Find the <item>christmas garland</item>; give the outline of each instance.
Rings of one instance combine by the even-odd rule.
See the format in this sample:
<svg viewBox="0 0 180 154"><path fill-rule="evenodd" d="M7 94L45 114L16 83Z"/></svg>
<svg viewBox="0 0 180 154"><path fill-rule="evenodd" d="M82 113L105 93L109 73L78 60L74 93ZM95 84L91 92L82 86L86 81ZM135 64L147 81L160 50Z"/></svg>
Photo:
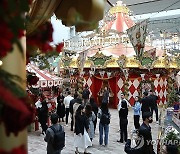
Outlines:
<svg viewBox="0 0 180 154"><path fill-rule="evenodd" d="M5 126L6 134L10 136L10 133L14 133L16 135L28 125L33 121L34 115L34 109L32 106L31 101L28 96L26 92L21 88L19 84L25 83L26 81L22 80L19 76L11 74L1 69L0 70L0 122L3 122ZM25 16L29 11L32 0L27 0L29 1L23 0L24 1L18 0L0 0L0 17L1 21L0 30L1 34L0 39L0 59L6 57L8 53L13 51L14 44L18 47L23 57L23 48L19 40L25 35L26 28L26 24L29 20L28 16ZM46 22L46 23L38 27L36 31L32 34L30 36L26 36L27 48L26 56L28 61L29 57L36 53L36 49L40 49L41 52L44 53L51 51L61 52L63 48L64 44L62 43L58 44L53 47L49 45L52 41L52 34L53 30L52 26L50 22ZM27 72L27 81L28 85L30 86L37 83L38 79L33 73ZM33 50L29 49L33 48Z"/></svg>
<svg viewBox="0 0 180 154"><path fill-rule="evenodd" d="M15 75L13 75L1 69L0 72L0 118L0 122L3 122L5 126L6 134L9 135L11 134L9 133L13 133L16 135L27 126L34 120L34 109L31 103L31 101L24 90L16 83L19 82L19 83L26 82L21 79L21 78Z"/></svg>
<svg viewBox="0 0 180 154"><path fill-rule="evenodd" d="M129 79L127 79L129 78L125 79L124 84L124 94L127 98L129 96L128 92L129 94Z"/></svg>
<svg viewBox="0 0 180 154"><path fill-rule="evenodd" d="M25 26L26 22L25 13L29 11L29 5L31 4L32 0L26 1L28 0L19 1L21 0L1 0L0 3L0 18L1 22L0 27L0 34L1 32L0 39L0 47L1 45L0 52L0 58L4 57L10 52L13 50L13 44L16 44L19 48L20 52L23 52L23 49L20 43L19 39L23 36L24 36Z"/></svg>
<svg viewBox="0 0 180 154"><path fill-rule="evenodd" d="M0 31L1 34L0 39L0 47L1 45L0 52L0 58L6 57L9 52L13 51L14 44L16 44L19 49L20 52L23 53L23 48L20 42L20 39L24 36L25 36L26 27L26 23L29 21L29 17L24 15L29 11L32 0L22 0L24 1L18 0L1 0L0 3L0 20L1 18ZM37 52L37 49L40 49L41 52L44 53L55 51L59 53L61 52L64 46L64 43L59 43L53 47L49 44L53 41L52 36L53 30L51 22L47 22L42 25L38 27L34 33L29 36L27 36L27 51L26 55L27 59Z"/></svg>

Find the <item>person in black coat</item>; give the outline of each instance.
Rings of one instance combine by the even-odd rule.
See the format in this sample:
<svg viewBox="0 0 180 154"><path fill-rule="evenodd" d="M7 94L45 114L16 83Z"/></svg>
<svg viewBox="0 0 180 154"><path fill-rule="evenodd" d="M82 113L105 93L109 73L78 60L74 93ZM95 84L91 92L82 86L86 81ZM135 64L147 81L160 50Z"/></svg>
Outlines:
<svg viewBox="0 0 180 154"><path fill-rule="evenodd" d="M80 105L77 110L75 116L75 127L74 132L75 134L74 145L76 148L75 154L79 154L78 148L84 148L84 154L90 154L87 151L87 147L90 146L92 146L92 143L90 139L88 134L87 133L89 130L89 124L88 119L84 113L83 110L84 110L84 106L82 105Z"/></svg>
<svg viewBox="0 0 180 154"><path fill-rule="evenodd" d="M119 112L120 126L120 140L117 140L117 142L119 142L123 143L125 141L126 143L127 139L127 129L128 121L127 117L128 115L128 111L127 104L125 100L122 100L121 103L121 108Z"/></svg>
<svg viewBox="0 0 180 154"><path fill-rule="evenodd" d="M128 154L155 154L154 150L153 149L152 141L151 128L149 125L149 123L152 123L152 113L150 112L144 112L143 117L143 124L140 126L139 133L138 145L135 146L137 147L131 148L131 140L128 139L128 141L126 143L124 151Z"/></svg>
<svg viewBox="0 0 180 154"><path fill-rule="evenodd" d="M102 98L102 105L103 103L108 104L109 102L109 91L107 87L105 87L104 90Z"/></svg>
<svg viewBox="0 0 180 154"><path fill-rule="evenodd" d="M144 141L144 143L142 149L143 153L146 154L155 154L154 150L153 149L153 145L151 144L152 142L152 137L151 128L149 124L152 123L153 119L152 118L152 113L150 112L144 112L143 115L143 124L140 126L139 131L139 135L143 137Z"/></svg>
<svg viewBox="0 0 180 154"><path fill-rule="evenodd" d="M75 119L75 128L74 132L77 136L80 132L83 136L84 132L84 128L85 128L87 132L89 128L89 126L88 119L84 113L81 111L85 108L84 107L83 105L80 105L77 110L76 112Z"/></svg>
<svg viewBox="0 0 180 154"><path fill-rule="evenodd" d="M146 112L150 112L151 110L151 100L149 96L148 98L148 93L146 90L143 94L143 97L140 101L142 105L141 107L142 115L143 117L143 113Z"/></svg>
<svg viewBox="0 0 180 154"><path fill-rule="evenodd" d="M74 95L74 100L73 98L70 102L69 109L69 111L71 115L71 131L73 131L74 122L73 111L73 106L75 103L76 102L77 102L78 95L76 92Z"/></svg>
<svg viewBox="0 0 180 154"><path fill-rule="evenodd" d="M38 118L42 128L42 134L46 133L47 128L48 128L47 124L48 116L48 108L46 100L43 100L42 103L42 107L37 109L38 113Z"/></svg>
<svg viewBox="0 0 180 154"><path fill-rule="evenodd" d="M159 99L158 96L155 95L151 89L150 92L148 93L150 93L149 97L151 100L151 106L152 118L153 116L153 111L155 111L156 117L156 123L158 123L158 111L157 100Z"/></svg>
<svg viewBox="0 0 180 154"><path fill-rule="evenodd" d="M64 97L62 93L60 93L57 98L57 104L58 102L57 109L57 113L59 117L59 120L60 122L60 118L62 118L62 122L64 122L65 110L65 106L63 102L64 101Z"/></svg>
<svg viewBox="0 0 180 154"><path fill-rule="evenodd" d="M95 102L94 98L92 96L90 99L90 103L92 107L92 111L95 113L96 117L95 121L93 121L94 125L94 130L95 132L97 121L98 107Z"/></svg>

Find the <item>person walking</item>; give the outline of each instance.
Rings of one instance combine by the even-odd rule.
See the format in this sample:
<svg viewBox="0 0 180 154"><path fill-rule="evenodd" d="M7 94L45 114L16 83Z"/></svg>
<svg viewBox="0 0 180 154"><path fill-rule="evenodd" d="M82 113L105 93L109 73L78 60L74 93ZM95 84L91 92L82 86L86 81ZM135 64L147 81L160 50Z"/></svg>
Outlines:
<svg viewBox="0 0 180 154"><path fill-rule="evenodd" d="M46 143L47 141L47 154L61 154L61 151L64 146L65 141L65 137L64 128L59 124L58 123L58 115L57 113L53 113L52 115L51 113L51 120L52 126L51 126L47 129L45 138L44 139ZM56 132L58 132L61 131L63 135L61 135L62 137L60 141L60 143L56 141L56 143L54 143L55 137Z"/></svg>
<svg viewBox="0 0 180 154"><path fill-rule="evenodd" d="M158 99L158 95L157 97L151 89L149 92L150 95L149 96L152 101L151 102L151 106L152 118L153 116L153 111L155 111L156 117L156 122L158 125L158 107L157 102L159 98Z"/></svg>
<svg viewBox="0 0 180 154"><path fill-rule="evenodd" d="M66 122L66 126L68 126L68 122L69 112L69 108L70 102L73 98L74 99L71 95L71 93L72 92L68 91L68 95L64 98L64 102L63 102L65 106Z"/></svg>
<svg viewBox="0 0 180 154"><path fill-rule="evenodd" d="M86 84L85 88L82 93L82 97L84 101L84 105L85 107L88 102L89 104L89 97L90 93L89 88Z"/></svg>
<svg viewBox="0 0 180 154"><path fill-rule="evenodd" d="M94 121L93 120L94 126L94 132L96 130L97 118L98 111L98 107L96 103L95 102L94 98L92 96L90 99L90 103L92 107L92 111L93 111L96 117Z"/></svg>
<svg viewBox="0 0 180 154"><path fill-rule="evenodd" d="M135 98L135 102L133 107L132 107L134 111L134 125L136 130L138 130L140 126L139 122L141 109L141 105L139 101L139 97L137 95Z"/></svg>
<svg viewBox="0 0 180 154"><path fill-rule="evenodd" d="M99 143L102 147L103 143L103 133L104 135L104 145L107 146L108 144L109 127L110 122L110 118L111 116L108 108L108 104L106 103L102 103L101 107L98 112L98 118L100 119L99 126Z"/></svg>
<svg viewBox="0 0 180 154"><path fill-rule="evenodd" d="M73 111L73 106L77 100L78 95L76 92L74 95L74 100L73 98L70 102L69 109L69 111L71 115L71 131L73 131L74 122Z"/></svg>
<svg viewBox="0 0 180 154"><path fill-rule="evenodd" d="M127 104L125 100L121 101L121 108L119 112L120 126L120 140L117 140L117 142L119 142L123 143L125 141L126 143L127 139L127 129L128 121L127 117L128 115L128 111Z"/></svg>
<svg viewBox="0 0 180 154"><path fill-rule="evenodd" d="M62 93L63 92L59 93L58 97L57 98L57 104L58 102L57 109L57 113L59 117L59 122L61 118L63 123L64 122L65 110L65 106L63 102L64 101L64 97Z"/></svg>
<svg viewBox="0 0 180 154"><path fill-rule="evenodd" d="M73 121L75 124L75 118L76 112L78 108L82 103L82 98L81 100L80 96L79 94L74 104L73 105ZM75 127L73 123L73 129Z"/></svg>
<svg viewBox="0 0 180 154"><path fill-rule="evenodd" d="M95 135L94 132L94 122L96 118L96 117L93 111L92 112L92 108L90 104L87 104L85 108L85 115L87 116L89 123L89 129L88 133L91 140L92 141Z"/></svg>
<svg viewBox="0 0 180 154"><path fill-rule="evenodd" d="M148 98L148 93L146 90L143 94L143 98L141 100L141 104L142 118L144 113L145 112L150 112L151 110L151 100L149 96Z"/></svg>
<svg viewBox="0 0 180 154"><path fill-rule="evenodd" d="M46 99L42 101L42 107L37 109L38 113L38 119L41 125L42 129L42 134L44 135L45 134L48 127L47 125L48 115L48 108Z"/></svg>
<svg viewBox="0 0 180 154"><path fill-rule="evenodd" d="M83 105L79 105L79 106L76 112L75 117L75 127L74 134L75 132L74 137L74 145L76 149L75 152L75 154L80 154L80 153L78 149L79 148L85 149L84 150L84 154L91 154L87 152L87 147L92 146L92 143L87 132L89 131L89 125L88 120L84 113L84 107Z"/></svg>

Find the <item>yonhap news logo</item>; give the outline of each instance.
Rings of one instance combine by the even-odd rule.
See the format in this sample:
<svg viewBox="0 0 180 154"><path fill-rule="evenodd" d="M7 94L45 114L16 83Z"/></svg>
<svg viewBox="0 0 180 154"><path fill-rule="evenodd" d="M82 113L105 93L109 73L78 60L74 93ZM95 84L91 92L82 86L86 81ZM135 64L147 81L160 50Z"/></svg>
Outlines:
<svg viewBox="0 0 180 154"><path fill-rule="evenodd" d="M180 140L176 139L178 140L164 140L166 139L158 140L144 140L144 137L142 136L138 136L137 138L132 140L131 146L134 148L140 149L139 148L143 147L144 144L149 145L153 145L151 146L158 145L175 145L180 146Z"/></svg>
<svg viewBox="0 0 180 154"><path fill-rule="evenodd" d="M175 145L180 146L180 140L178 139L170 140L163 139L159 140L149 140L145 141L147 142L147 145Z"/></svg>
<svg viewBox="0 0 180 154"><path fill-rule="evenodd" d="M139 148L143 147L144 143L144 139L143 136L139 136L135 138L132 142L132 147L139 149Z"/></svg>

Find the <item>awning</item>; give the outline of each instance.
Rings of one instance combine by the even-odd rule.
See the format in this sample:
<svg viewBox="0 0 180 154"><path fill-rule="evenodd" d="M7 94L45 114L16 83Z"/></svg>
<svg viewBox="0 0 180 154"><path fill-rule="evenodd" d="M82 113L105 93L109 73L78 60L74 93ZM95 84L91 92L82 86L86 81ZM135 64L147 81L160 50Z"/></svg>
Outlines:
<svg viewBox="0 0 180 154"><path fill-rule="evenodd" d="M45 87L49 87L62 85L63 81L63 79L54 75L51 75L49 72L41 70L37 67L35 65L29 64L26 66L26 70L30 72L35 73L36 75L39 79L39 80L36 85L31 86L34 88Z"/></svg>

